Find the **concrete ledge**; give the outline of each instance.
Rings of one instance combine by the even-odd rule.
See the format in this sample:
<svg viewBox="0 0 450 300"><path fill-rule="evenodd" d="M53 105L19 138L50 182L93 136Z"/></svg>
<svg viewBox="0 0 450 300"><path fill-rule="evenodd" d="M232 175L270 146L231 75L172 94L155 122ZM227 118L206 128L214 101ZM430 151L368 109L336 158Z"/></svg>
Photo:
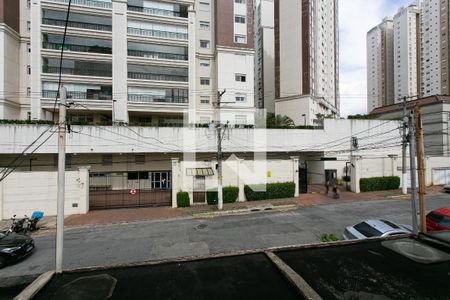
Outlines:
<svg viewBox="0 0 450 300"><path fill-rule="evenodd" d="M42 274L34 281L23 290L19 295L14 298L14 300L27 300L31 299L49 282L53 277L55 273L54 271L49 271Z"/></svg>
<svg viewBox="0 0 450 300"><path fill-rule="evenodd" d="M318 300L322 299L306 281L297 273L285 263L276 255L272 252L265 252L266 255L272 262L289 281L297 288L301 295L307 299Z"/></svg>

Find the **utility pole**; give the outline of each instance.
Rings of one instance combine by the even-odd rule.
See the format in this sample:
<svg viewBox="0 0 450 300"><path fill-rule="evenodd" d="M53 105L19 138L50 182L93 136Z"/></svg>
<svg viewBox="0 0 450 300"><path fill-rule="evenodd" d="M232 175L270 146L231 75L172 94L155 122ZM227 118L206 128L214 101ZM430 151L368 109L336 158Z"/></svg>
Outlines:
<svg viewBox="0 0 450 300"><path fill-rule="evenodd" d="M406 114L407 98L406 95L403 99L403 124L402 145L402 194L406 195L407 193L407 178L406 161L407 141L407 131Z"/></svg>
<svg viewBox="0 0 450 300"><path fill-rule="evenodd" d="M218 165L217 169L218 175L218 210L222 210L223 208L223 197L222 176L222 129L220 121L220 111L221 99L224 94L225 94L226 90L219 92L218 91L217 108L217 119L216 124L217 136L218 144L217 157Z"/></svg>
<svg viewBox="0 0 450 300"><path fill-rule="evenodd" d="M65 87L61 85L59 93L60 97L59 115L58 134L58 162L57 203L56 250L56 273L62 273L63 250L64 228L64 224L65 180L65 151L66 143L65 139L66 133L66 107L67 91Z"/></svg>
<svg viewBox="0 0 450 300"><path fill-rule="evenodd" d="M416 135L417 156L418 166L418 172L419 194L419 203L420 225L420 232L426 233L426 228L425 205L424 199L425 191L425 176L424 153L423 128L422 127L421 111L419 106L417 104L415 107Z"/></svg>
<svg viewBox="0 0 450 300"><path fill-rule="evenodd" d="M418 229L417 210L416 206L417 196L416 170L416 158L415 135L415 115L411 111L409 118L409 133L408 138L410 146L410 168L411 176L410 174L411 180L411 195L412 217L412 221L413 233L416 237L418 234Z"/></svg>

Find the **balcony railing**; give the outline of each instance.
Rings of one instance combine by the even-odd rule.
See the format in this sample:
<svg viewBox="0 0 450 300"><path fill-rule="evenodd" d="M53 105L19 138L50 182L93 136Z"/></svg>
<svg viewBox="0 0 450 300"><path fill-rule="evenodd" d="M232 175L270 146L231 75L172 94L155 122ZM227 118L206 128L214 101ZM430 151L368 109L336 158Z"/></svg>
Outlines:
<svg viewBox="0 0 450 300"><path fill-rule="evenodd" d="M112 8L112 4L113 3L104 1L86 0L72 0L71 3L73 5L78 5L94 7L105 8L111 9ZM64 3L68 4L69 2L69 0L51 0L49 1L56 2Z"/></svg>
<svg viewBox="0 0 450 300"><path fill-rule="evenodd" d="M103 31L112 31L112 25L95 24L82 22L69 21L68 23L68 27L72 27L76 28L87 29ZM64 27L65 25L65 21L56 19L42 18L42 23L46 25L59 26Z"/></svg>
<svg viewBox="0 0 450 300"><path fill-rule="evenodd" d="M130 27L128 27L128 33L131 34L149 36L154 37L165 38L178 39L187 40L188 38L188 34L186 33L180 33L165 31L154 30L148 29L142 29Z"/></svg>
<svg viewBox="0 0 450 300"><path fill-rule="evenodd" d="M112 48L103 47L97 46L91 46L77 45L65 44L64 46L64 50L66 50L76 52L88 52L97 53L112 54ZM41 46L45 49L59 50L62 48L62 44L43 42L43 46Z"/></svg>
<svg viewBox="0 0 450 300"><path fill-rule="evenodd" d="M187 55L177 54L158 52L149 51L133 50L129 49L128 51L128 55L131 56L141 57L157 59L179 60L188 60L188 56Z"/></svg>
<svg viewBox="0 0 450 300"><path fill-rule="evenodd" d="M188 82L188 76L172 75L159 74L145 73L132 72L128 72L128 78L133 79L151 80L166 81Z"/></svg>
<svg viewBox="0 0 450 300"><path fill-rule="evenodd" d="M174 11L161 9L155 8L151 8L136 6L128 5L128 10L130 11L147 13L148 14L166 16L187 18L187 14Z"/></svg>
<svg viewBox="0 0 450 300"><path fill-rule="evenodd" d="M156 103L188 103L188 98L186 97L175 96L173 97L168 96L164 97L155 95L139 94L128 94L128 100L131 102L135 102Z"/></svg>
<svg viewBox="0 0 450 300"><path fill-rule="evenodd" d="M99 100L112 100L112 96L110 95L103 95L101 92L97 93L92 93L73 91L68 91L67 93L67 97L73 99L78 99ZM42 97L45 98L51 98L53 99L57 97L58 91L48 90L42 90Z"/></svg>
<svg viewBox="0 0 450 300"><path fill-rule="evenodd" d="M70 75L91 76L108 77L112 77L112 72L111 70L91 69L86 69L62 68L61 71L62 74ZM44 66L42 67L43 73L54 73L58 74L61 68L57 67L48 66Z"/></svg>

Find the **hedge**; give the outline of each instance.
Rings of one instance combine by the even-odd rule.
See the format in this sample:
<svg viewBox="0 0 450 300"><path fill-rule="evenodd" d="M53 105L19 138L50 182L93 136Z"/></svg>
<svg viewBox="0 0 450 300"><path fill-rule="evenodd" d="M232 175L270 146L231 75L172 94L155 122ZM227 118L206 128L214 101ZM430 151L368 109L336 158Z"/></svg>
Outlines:
<svg viewBox="0 0 450 300"><path fill-rule="evenodd" d="M190 205L190 201L188 192L178 192L177 195L177 206L180 207L189 207Z"/></svg>
<svg viewBox="0 0 450 300"><path fill-rule="evenodd" d="M239 187L233 186L226 186L228 187L223 187L223 203L232 203L236 202L237 199L239 194ZM218 194L217 190L208 190L207 193L207 203L211 205L213 205L217 204L218 198Z"/></svg>
<svg viewBox="0 0 450 300"><path fill-rule="evenodd" d="M244 190L247 201L254 201L270 199L285 198L290 198L294 197L295 193L295 182L284 182L282 183L273 183L265 184L249 185L245 185ZM265 192L260 192L257 190L264 190L265 188Z"/></svg>
<svg viewBox="0 0 450 300"><path fill-rule="evenodd" d="M398 189L400 186L400 177L396 176L387 176L385 177L360 178L360 190L363 192L373 191L392 190Z"/></svg>

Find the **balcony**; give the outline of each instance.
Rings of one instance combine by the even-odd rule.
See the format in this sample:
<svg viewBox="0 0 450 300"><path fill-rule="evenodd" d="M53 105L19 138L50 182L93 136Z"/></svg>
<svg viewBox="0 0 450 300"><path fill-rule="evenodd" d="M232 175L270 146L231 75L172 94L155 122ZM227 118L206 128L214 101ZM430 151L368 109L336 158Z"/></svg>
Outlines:
<svg viewBox="0 0 450 300"><path fill-rule="evenodd" d="M96 53L108 54L112 54L112 49L107 47L95 46L74 45L72 44L65 44L64 46L64 50L67 51L79 52ZM42 47L45 49L57 50L61 50L62 46L62 44L56 43L43 42Z"/></svg>
<svg viewBox="0 0 450 300"><path fill-rule="evenodd" d="M132 72L128 72L128 78L130 79L149 80L166 81L187 82L188 82L188 76L174 75L158 74L148 73Z"/></svg>
<svg viewBox="0 0 450 300"><path fill-rule="evenodd" d="M112 71L110 70L93 69L81 68L80 69L63 67L62 69L61 67L61 73L67 75L89 76L110 77L112 77ZM59 74L60 70L60 68L59 67L47 66L43 66L42 68L42 72L44 73Z"/></svg>
<svg viewBox="0 0 450 300"><path fill-rule="evenodd" d="M163 38L175 39L186 40L188 39L188 34L186 33L179 33L166 31L162 31L149 29L142 29L130 27L128 27L128 33L130 34L146 36L152 37Z"/></svg>
<svg viewBox="0 0 450 300"><path fill-rule="evenodd" d="M136 94L128 94L128 99L130 102L134 102L155 103L170 103L183 104L187 104L188 102L188 97L176 96L168 96L164 97L156 95Z"/></svg>
<svg viewBox="0 0 450 300"><path fill-rule="evenodd" d="M112 96L110 95L104 95L101 91L89 92L67 91L67 98L83 100L87 99L90 100L112 100ZM58 91L48 90L42 90L42 97L45 98L51 98L53 99L57 97L58 93Z"/></svg>
<svg viewBox="0 0 450 300"><path fill-rule="evenodd" d="M112 31L112 25L106 25L81 22L69 21L68 23L68 27L69 27L94 30L101 31ZM67 23L63 20L53 19L47 18L43 18L42 21L43 24L48 25L65 27L65 23Z"/></svg>
<svg viewBox="0 0 450 300"><path fill-rule="evenodd" d="M130 11L144 13L149 14L162 16L177 17L187 18L188 16L187 11L185 12L180 12L155 8L151 8L136 6L128 5L128 10Z"/></svg>
<svg viewBox="0 0 450 300"><path fill-rule="evenodd" d="M73 5L78 5L92 7L103 8L110 9L112 8L112 4L113 3L104 1L86 0L72 0L71 3ZM48 0L46 1L57 2L67 4L69 3L69 0Z"/></svg>
<svg viewBox="0 0 450 300"><path fill-rule="evenodd" d="M184 61L188 60L188 55L176 54L159 52L149 51L133 50L129 49L128 51L128 55L131 56L149 58L156 59L177 60L184 60Z"/></svg>

